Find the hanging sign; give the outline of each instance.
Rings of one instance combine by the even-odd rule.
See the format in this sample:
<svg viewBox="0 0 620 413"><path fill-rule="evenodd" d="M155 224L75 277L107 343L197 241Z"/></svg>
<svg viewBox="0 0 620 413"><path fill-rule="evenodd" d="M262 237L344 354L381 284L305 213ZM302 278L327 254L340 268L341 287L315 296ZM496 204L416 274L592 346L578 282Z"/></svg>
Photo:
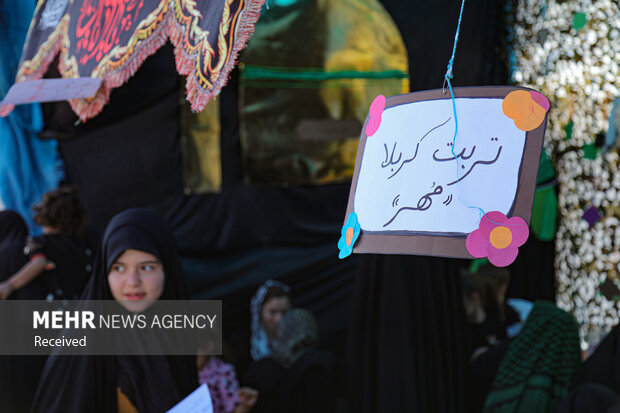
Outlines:
<svg viewBox="0 0 620 413"><path fill-rule="evenodd" d="M537 173L549 106L548 100L541 94L530 89L518 87L454 88L454 100L440 89L388 97L378 96L371 106L362 130L342 236L339 245L342 258L351 252L366 253L409 254L467 258L487 256L497 266L507 265L513 261L527 237Z"/></svg>

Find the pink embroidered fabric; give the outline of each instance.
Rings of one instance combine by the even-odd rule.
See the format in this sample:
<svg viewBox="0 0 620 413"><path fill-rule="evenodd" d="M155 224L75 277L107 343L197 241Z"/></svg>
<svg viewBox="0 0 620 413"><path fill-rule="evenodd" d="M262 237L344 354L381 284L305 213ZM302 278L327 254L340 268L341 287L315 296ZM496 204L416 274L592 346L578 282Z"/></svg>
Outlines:
<svg viewBox="0 0 620 413"><path fill-rule="evenodd" d="M231 413L239 402L238 392L239 387L234 368L231 364L225 362L215 356L211 356L205 365L199 373L199 384L207 384L212 398L214 413Z"/></svg>

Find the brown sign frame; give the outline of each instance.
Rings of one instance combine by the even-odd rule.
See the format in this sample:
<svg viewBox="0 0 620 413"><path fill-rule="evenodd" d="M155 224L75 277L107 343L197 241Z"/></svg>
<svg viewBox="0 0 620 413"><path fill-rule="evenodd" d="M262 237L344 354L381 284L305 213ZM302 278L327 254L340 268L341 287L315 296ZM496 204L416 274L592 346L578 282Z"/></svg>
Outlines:
<svg viewBox="0 0 620 413"><path fill-rule="evenodd" d="M456 258L473 258L467 250L465 244L466 234L421 235L415 233L394 235L394 231L366 232L362 227L360 235L354 246L353 253L362 253L427 255ZM508 217L518 216L524 219L529 225L530 221L541 151L548 118L548 111L543 121L539 127L526 133L526 140L520 167L516 197ZM483 87L461 87L453 89L454 98L504 98L511 92L517 90L532 91L528 88L515 86L487 86ZM387 97L385 109L401 105L415 102L446 99L452 99L448 90L437 89ZM355 195L363 156L367 138L365 131L369 117L367 116L363 125L357 152L355 168L349 195L348 203L344 223L354 210Z"/></svg>

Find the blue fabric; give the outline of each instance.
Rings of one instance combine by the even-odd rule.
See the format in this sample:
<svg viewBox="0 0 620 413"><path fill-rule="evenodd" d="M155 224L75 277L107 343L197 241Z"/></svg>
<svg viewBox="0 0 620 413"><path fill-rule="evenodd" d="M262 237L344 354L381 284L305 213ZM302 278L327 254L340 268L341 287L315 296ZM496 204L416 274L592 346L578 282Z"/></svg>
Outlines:
<svg viewBox="0 0 620 413"><path fill-rule="evenodd" d="M620 136L620 97L618 97L614 100L609 118L609 125L605 140L604 151L615 146L619 136Z"/></svg>
<svg viewBox="0 0 620 413"><path fill-rule="evenodd" d="M511 298L507 300L507 304L515 310L519 315L520 320L524 322L526 320L534 306L533 302L522 299L515 298Z"/></svg>
<svg viewBox="0 0 620 413"><path fill-rule="evenodd" d="M19 212L27 222L31 233L38 234L41 230L33 223L31 206L39 202L44 193L56 187L63 176L62 169L55 140L42 141L36 136L44 124L40 104L29 105L17 105L11 114L5 118L0 118L0 199L5 208ZM4 97L14 82L22 50L36 1L0 1L0 75L0 98Z"/></svg>

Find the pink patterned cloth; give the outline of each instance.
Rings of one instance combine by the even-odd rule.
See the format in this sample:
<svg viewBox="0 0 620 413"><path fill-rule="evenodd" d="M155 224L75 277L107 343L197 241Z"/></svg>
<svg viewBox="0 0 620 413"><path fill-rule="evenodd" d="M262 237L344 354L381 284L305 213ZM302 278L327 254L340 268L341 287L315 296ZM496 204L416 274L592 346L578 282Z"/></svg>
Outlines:
<svg viewBox="0 0 620 413"><path fill-rule="evenodd" d="M239 385L233 365L226 363L216 356L211 356L203 368L198 374L200 384L207 384L212 398L214 413L232 413L239 401L238 391Z"/></svg>

